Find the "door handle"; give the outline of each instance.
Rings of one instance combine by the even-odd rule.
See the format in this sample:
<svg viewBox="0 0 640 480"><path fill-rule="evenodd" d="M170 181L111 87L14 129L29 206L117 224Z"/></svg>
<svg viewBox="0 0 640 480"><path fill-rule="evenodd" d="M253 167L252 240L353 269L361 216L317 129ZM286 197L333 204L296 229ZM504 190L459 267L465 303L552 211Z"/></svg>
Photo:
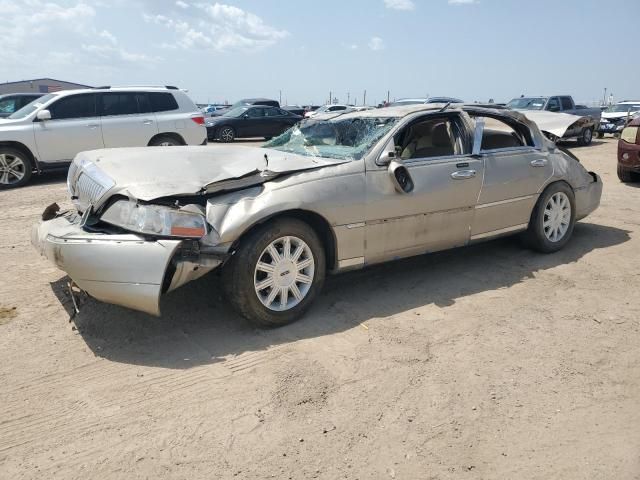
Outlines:
<svg viewBox="0 0 640 480"><path fill-rule="evenodd" d="M530 165L533 167L542 167L546 166L548 162L547 161L546 159L538 159L530 161Z"/></svg>
<svg viewBox="0 0 640 480"><path fill-rule="evenodd" d="M88 128L95 129L99 127L99 124L87 124L86 127Z"/></svg>
<svg viewBox="0 0 640 480"><path fill-rule="evenodd" d="M463 179L468 179L472 178L476 176L476 171L474 170L461 170L451 173L451 178L458 180Z"/></svg>
<svg viewBox="0 0 640 480"><path fill-rule="evenodd" d="M142 123L145 125L149 125L153 123L153 120L149 119L144 119Z"/></svg>

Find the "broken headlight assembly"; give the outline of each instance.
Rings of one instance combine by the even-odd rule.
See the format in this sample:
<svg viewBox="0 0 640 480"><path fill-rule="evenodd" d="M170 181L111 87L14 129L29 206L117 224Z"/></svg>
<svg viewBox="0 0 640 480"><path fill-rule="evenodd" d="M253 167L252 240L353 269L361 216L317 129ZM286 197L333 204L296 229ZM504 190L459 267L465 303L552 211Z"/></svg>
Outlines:
<svg viewBox="0 0 640 480"><path fill-rule="evenodd" d="M163 237L191 238L198 239L203 237L208 232L204 216L197 213L164 206L139 204L128 200L118 200L108 207L99 220L132 232Z"/></svg>

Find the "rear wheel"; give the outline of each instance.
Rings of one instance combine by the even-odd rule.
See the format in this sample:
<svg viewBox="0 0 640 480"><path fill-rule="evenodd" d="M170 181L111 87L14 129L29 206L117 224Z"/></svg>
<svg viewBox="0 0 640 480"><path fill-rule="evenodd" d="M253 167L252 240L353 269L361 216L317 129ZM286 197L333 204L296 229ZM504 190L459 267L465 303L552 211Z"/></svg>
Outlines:
<svg viewBox="0 0 640 480"><path fill-rule="evenodd" d="M623 167L618 164L617 169L617 173L618 177L621 182L626 183L634 182L640 180L640 175L637 174Z"/></svg>
<svg viewBox="0 0 640 480"><path fill-rule="evenodd" d="M260 226L241 241L235 253L223 268L223 282L226 296L235 309L242 315L255 324L265 327L275 327L290 323L298 319L305 313L321 290L325 277L325 254L320 239L313 229L305 223L295 219L280 219Z"/></svg>
<svg viewBox="0 0 640 480"><path fill-rule="evenodd" d="M575 224L575 199L572 189L565 183L559 182L551 185L540 195L531 217L528 229L524 235L525 241L529 247L544 253L550 253L560 250L570 240Z"/></svg>
<svg viewBox="0 0 640 480"><path fill-rule="evenodd" d="M235 138L235 134L236 136L235 130L231 127L229 126L225 126L220 130L219 137L222 142L232 142Z"/></svg>
<svg viewBox="0 0 640 480"><path fill-rule="evenodd" d="M578 144L582 146L586 146L590 144L591 144L593 137L593 129L591 128L584 128L581 133L580 137L578 139Z"/></svg>
<svg viewBox="0 0 640 480"><path fill-rule="evenodd" d="M0 147L0 189L6 189L19 187L25 185L31 178L33 167L30 158L25 154L19 150L10 148Z"/></svg>
<svg viewBox="0 0 640 480"><path fill-rule="evenodd" d="M604 133L600 132L597 133L597 138L600 139L604 138Z"/></svg>

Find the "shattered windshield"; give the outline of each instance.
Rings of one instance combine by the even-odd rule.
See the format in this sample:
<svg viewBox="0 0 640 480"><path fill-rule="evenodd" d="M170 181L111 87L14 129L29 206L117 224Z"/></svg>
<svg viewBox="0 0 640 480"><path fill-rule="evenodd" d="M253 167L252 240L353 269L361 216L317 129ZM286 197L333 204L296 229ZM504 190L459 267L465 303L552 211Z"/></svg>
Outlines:
<svg viewBox="0 0 640 480"><path fill-rule="evenodd" d="M512 109L527 110L542 110L546 102L546 99L542 97L523 97L511 100L507 105L507 107Z"/></svg>
<svg viewBox="0 0 640 480"><path fill-rule="evenodd" d="M336 118L328 120L318 120L312 119L304 120L263 146L267 148L308 156L358 160L381 138L389 131L396 122L397 118L351 117L349 118Z"/></svg>

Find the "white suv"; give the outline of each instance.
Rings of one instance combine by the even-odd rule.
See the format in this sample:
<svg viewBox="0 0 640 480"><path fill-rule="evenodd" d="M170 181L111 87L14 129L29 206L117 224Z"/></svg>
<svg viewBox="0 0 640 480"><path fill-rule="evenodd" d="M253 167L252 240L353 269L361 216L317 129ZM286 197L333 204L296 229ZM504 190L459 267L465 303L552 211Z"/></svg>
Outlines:
<svg viewBox="0 0 640 480"><path fill-rule="evenodd" d="M49 94L35 100L5 119L0 119L0 189L22 186L28 182L33 173L68 166L78 152L103 148L145 146L197 145L206 144L206 131L203 114L185 93L175 87L103 87L92 89L62 91Z"/></svg>

